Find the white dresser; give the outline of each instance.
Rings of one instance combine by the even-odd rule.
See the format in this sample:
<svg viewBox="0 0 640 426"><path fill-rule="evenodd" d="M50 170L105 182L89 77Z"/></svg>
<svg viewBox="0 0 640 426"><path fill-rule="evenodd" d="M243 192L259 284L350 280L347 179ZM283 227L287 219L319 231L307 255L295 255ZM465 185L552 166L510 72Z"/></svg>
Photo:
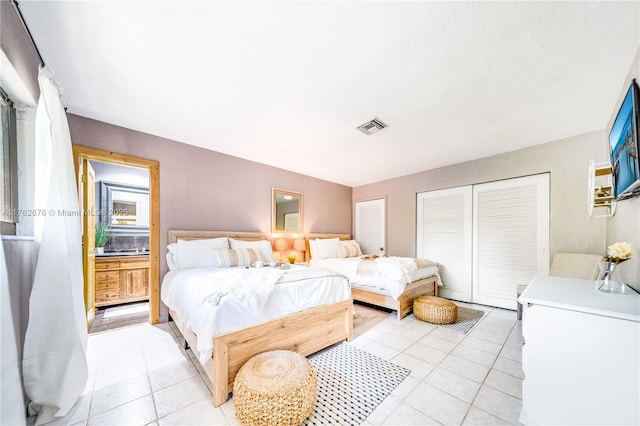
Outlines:
<svg viewBox="0 0 640 426"><path fill-rule="evenodd" d="M628 288L626 294L610 294L595 290L595 281L544 276L536 276L518 300L524 306L522 327L525 341L522 352L522 364L524 372L522 408L520 422L526 425L595 424L618 425L627 424L640 425L640 295Z"/></svg>

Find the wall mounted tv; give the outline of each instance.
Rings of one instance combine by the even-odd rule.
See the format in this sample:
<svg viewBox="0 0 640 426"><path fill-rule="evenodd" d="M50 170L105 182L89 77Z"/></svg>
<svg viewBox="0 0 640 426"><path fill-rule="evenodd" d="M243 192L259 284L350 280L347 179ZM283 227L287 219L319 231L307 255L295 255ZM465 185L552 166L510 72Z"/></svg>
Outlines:
<svg viewBox="0 0 640 426"><path fill-rule="evenodd" d="M640 127L640 90L634 78L630 86L619 110L609 135L610 157L613 176L614 199L621 200L640 195L640 167L638 134Z"/></svg>

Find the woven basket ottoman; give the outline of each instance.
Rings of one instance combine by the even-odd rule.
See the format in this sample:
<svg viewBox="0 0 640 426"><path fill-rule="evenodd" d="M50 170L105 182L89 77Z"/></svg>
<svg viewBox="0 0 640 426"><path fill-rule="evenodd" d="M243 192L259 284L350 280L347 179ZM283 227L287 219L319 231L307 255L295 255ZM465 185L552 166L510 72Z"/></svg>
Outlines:
<svg viewBox="0 0 640 426"><path fill-rule="evenodd" d="M240 369L234 381L233 396L236 417L244 425L298 425L312 413L315 406L317 391L316 375L310 362L304 357L296 352L285 350L275 350L256 355L247 361Z"/></svg>
<svg viewBox="0 0 640 426"><path fill-rule="evenodd" d="M413 301L413 312L416 318L430 323L439 324L451 324L456 322L458 310L456 304L446 299L433 296L420 296Z"/></svg>

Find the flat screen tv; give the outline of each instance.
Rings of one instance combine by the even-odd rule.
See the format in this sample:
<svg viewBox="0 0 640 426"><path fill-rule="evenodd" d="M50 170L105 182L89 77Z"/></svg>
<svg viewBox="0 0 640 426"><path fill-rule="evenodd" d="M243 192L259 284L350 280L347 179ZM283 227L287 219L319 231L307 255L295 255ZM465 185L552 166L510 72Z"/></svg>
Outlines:
<svg viewBox="0 0 640 426"><path fill-rule="evenodd" d="M610 155L613 178L614 199L620 200L640 195L640 169L638 133L640 128L640 90L634 78L630 86L619 110L609 135Z"/></svg>

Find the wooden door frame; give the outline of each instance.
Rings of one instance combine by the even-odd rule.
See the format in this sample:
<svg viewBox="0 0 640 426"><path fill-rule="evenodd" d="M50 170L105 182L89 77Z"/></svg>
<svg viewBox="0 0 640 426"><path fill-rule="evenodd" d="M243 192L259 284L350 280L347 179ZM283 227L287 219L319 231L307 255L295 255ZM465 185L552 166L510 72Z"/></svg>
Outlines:
<svg viewBox="0 0 640 426"><path fill-rule="evenodd" d="M160 214L159 197L160 193L159 180L159 161L142 158L83 146L72 144L76 178L78 173L81 159L95 160L149 169L149 177L150 218L149 223L149 263L150 267L149 274L150 287L149 296L149 323L156 324L160 322L160 269L159 265L160 245Z"/></svg>
<svg viewBox="0 0 640 426"><path fill-rule="evenodd" d="M85 313L87 320L87 331L90 330L95 320L95 216L82 214L82 236L84 292L85 302ZM78 168L77 177L79 193L81 192L81 201L80 206L83 212L95 211L95 173L89 161L85 159L81 159L78 163ZM94 198L89 202L89 194Z"/></svg>

